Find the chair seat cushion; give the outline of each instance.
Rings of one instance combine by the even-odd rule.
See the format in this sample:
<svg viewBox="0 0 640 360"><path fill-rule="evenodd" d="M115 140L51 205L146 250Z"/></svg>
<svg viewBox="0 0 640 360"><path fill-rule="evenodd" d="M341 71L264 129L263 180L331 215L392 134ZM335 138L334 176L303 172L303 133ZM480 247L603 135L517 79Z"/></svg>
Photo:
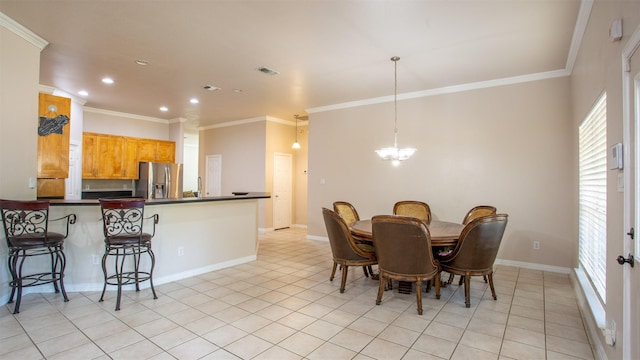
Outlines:
<svg viewBox="0 0 640 360"><path fill-rule="evenodd" d="M142 235L122 235L112 236L105 239L105 243L112 246L125 245L140 245L149 246L152 238L151 234L145 233L140 234Z"/></svg>
<svg viewBox="0 0 640 360"><path fill-rule="evenodd" d="M54 232L48 232L46 237L44 233L34 233L15 236L10 237L9 240L11 247L20 248L30 248L52 246L56 246L60 244L64 241L64 235Z"/></svg>
<svg viewBox="0 0 640 360"><path fill-rule="evenodd" d="M356 246L363 251L373 253L375 252L375 250L373 246L368 244L361 243L357 243Z"/></svg>

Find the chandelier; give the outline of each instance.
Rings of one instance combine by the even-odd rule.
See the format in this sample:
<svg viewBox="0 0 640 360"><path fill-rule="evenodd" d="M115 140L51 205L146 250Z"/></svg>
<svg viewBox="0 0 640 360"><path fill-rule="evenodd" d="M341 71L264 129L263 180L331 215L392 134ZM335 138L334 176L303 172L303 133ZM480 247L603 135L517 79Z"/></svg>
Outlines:
<svg viewBox="0 0 640 360"><path fill-rule="evenodd" d="M298 141L298 121L299 117L297 114L293 116L295 116L296 124L296 136L294 144L292 145L292 149L300 149L301 147Z"/></svg>
<svg viewBox="0 0 640 360"><path fill-rule="evenodd" d="M398 166L400 162L410 158L416 150L415 148L407 148L399 149L397 143L397 134L398 130L397 125L397 62L401 59L397 56L393 56L390 60L394 62L394 147L388 147L376 150L376 153L384 160L391 160L394 166Z"/></svg>

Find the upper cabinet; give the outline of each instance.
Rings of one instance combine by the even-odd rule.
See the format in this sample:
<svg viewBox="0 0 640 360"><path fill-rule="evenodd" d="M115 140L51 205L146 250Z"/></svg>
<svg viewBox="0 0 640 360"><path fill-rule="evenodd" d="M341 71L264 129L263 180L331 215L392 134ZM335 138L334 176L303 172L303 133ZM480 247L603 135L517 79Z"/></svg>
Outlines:
<svg viewBox="0 0 640 360"><path fill-rule="evenodd" d="M159 162L168 162L172 163L175 162L175 142L158 140L144 139L138 139L138 161Z"/></svg>
<svg viewBox="0 0 640 360"><path fill-rule="evenodd" d="M110 135L84 132L83 137L83 157L82 178L87 179L138 179L138 162L143 161L151 161L174 162L175 158L175 142L160 140L156 140Z"/></svg>
<svg viewBox="0 0 640 360"><path fill-rule="evenodd" d="M68 178L69 162L70 114L71 104L71 99L42 93L39 94L38 127L37 170L37 178Z"/></svg>

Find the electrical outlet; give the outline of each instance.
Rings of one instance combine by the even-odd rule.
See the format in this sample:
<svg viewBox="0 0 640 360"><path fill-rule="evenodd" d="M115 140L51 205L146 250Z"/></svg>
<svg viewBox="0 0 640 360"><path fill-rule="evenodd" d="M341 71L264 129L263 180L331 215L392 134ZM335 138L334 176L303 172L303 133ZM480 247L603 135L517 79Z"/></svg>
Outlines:
<svg viewBox="0 0 640 360"><path fill-rule="evenodd" d="M540 242L538 241L533 241L533 249L535 250L539 250L540 248Z"/></svg>
<svg viewBox="0 0 640 360"><path fill-rule="evenodd" d="M99 256L94 254L93 256L92 254L92 264L94 265L98 265L100 262L100 258Z"/></svg>
<svg viewBox="0 0 640 360"><path fill-rule="evenodd" d="M178 256L183 256L184 254L184 248L185 247L181 246L179 247L178 248Z"/></svg>

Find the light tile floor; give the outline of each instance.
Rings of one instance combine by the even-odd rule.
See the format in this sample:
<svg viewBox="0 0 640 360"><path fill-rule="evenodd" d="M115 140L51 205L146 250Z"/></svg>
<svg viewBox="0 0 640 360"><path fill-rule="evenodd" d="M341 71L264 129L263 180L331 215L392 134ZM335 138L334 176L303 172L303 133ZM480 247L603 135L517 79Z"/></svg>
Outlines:
<svg viewBox="0 0 640 360"><path fill-rule="evenodd" d="M365 278L361 268L350 268L346 292L339 293L340 276L330 283L331 253L328 242L305 240L305 230L291 229L261 234L257 261L158 286L159 299L153 300L149 289L125 292L121 311L114 312L115 292L111 291L104 303L98 303L99 293L70 293L70 302L64 303L58 294L26 294L20 314L13 316L12 303L0 308L0 359L13 359L313 359L594 359L568 276L561 274L500 266L494 275L498 300L494 301L481 277L472 279L472 308L465 308L463 288L453 285L443 289L441 299L436 301L432 290L423 297L424 315L417 315L415 295L400 294L395 290L385 292L381 305L375 306L378 282Z"/></svg>

